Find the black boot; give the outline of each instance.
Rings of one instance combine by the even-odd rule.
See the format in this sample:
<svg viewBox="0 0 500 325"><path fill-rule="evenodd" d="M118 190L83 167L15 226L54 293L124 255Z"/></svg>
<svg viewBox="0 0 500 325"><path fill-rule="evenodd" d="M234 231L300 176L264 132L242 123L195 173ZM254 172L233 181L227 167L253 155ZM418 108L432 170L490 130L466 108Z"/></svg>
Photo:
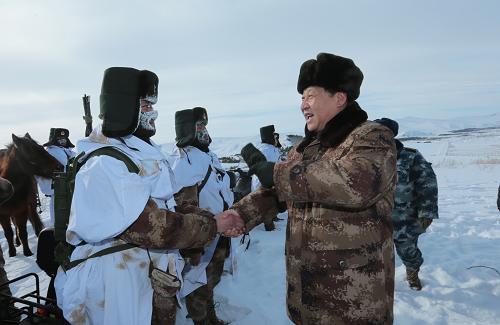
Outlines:
<svg viewBox="0 0 500 325"><path fill-rule="evenodd" d="M270 221L272 222L266 223L264 225L266 231L271 231L275 230L275 227L274 222Z"/></svg>
<svg viewBox="0 0 500 325"><path fill-rule="evenodd" d="M418 275L418 271L411 269L407 268L406 270L407 276L407 280L411 289L413 290L420 291L422 288L421 282Z"/></svg>
<svg viewBox="0 0 500 325"><path fill-rule="evenodd" d="M208 309L208 313L207 317L209 320L211 325L228 325L229 323L222 320L217 317L215 309L215 306L212 304Z"/></svg>

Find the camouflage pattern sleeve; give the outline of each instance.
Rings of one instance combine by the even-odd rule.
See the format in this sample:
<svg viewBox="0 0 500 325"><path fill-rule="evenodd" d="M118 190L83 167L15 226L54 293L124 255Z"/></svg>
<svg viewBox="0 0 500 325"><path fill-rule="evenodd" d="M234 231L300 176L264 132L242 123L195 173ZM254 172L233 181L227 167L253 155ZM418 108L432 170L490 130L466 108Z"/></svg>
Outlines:
<svg viewBox="0 0 500 325"><path fill-rule="evenodd" d="M194 206L184 205L178 205L175 212L162 209L159 209L153 200L149 200L143 211L135 222L124 232L119 237L127 242L142 246L146 248L169 249L196 247L200 247L204 246L214 239L217 232L216 223L212 213Z"/></svg>
<svg viewBox="0 0 500 325"><path fill-rule="evenodd" d="M175 200L177 205L184 205L199 206L198 188L197 184L192 186L182 188L179 192L174 195Z"/></svg>
<svg viewBox="0 0 500 325"><path fill-rule="evenodd" d="M418 212L418 218L438 219L438 189L436 176L432 168L432 164L425 160L421 153L417 151L414 158L410 171L410 179L414 181L414 192L415 194L414 203Z"/></svg>
<svg viewBox="0 0 500 325"><path fill-rule="evenodd" d="M315 159L298 161L293 159L283 163L277 163L274 169L274 175L275 187L280 201L315 202L334 207L354 209L365 209L372 205L384 195L393 186L396 173L396 148L391 131L384 127L377 127L372 124L356 136L349 147L337 148L332 152L332 156L327 156L330 151L327 151L321 159ZM340 156L335 156L338 152Z"/></svg>
<svg viewBox="0 0 500 325"><path fill-rule="evenodd" d="M278 214L278 203L276 194L274 190L261 187L260 188L242 198L242 199L232 206L231 210L236 210L245 222L246 231L249 231L266 220L272 220Z"/></svg>

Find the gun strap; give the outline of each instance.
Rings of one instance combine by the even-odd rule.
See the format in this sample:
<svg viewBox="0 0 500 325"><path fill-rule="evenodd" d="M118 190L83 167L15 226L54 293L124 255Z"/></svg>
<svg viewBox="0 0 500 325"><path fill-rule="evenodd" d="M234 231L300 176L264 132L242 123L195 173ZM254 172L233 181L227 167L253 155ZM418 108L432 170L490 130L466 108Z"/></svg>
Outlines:
<svg viewBox="0 0 500 325"><path fill-rule="evenodd" d="M75 260L70 262L66 265L64 269L66 272L70 270L72 268L89 259L106 255L114 253L132 248L138 247L138 245L137 245L126 243L118 245L109 247L101 250L85 258Z"/></svg>

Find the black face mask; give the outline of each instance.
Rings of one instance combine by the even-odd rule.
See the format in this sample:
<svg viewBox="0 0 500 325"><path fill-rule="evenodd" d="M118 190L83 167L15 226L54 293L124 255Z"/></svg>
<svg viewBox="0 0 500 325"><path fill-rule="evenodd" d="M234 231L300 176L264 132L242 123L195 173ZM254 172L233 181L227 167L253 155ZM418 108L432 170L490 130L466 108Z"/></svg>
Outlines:
<svg viewBox="0 0 500 325"><path fill-rule="evenodd" d="M61 139L57 139L56 141L58 145L62 147L66 147L68 142L67 139L63 138L59 138Z"/></svg>
<svg viewBox="0 0 500 325"><path fill-rule="evenodd" d="M144 128L139 124L138 128L136 130L133 134L133 135L146 142L150 144L151 144L150 139L154 134L155 134L156 130L146 129Z"/></svg>

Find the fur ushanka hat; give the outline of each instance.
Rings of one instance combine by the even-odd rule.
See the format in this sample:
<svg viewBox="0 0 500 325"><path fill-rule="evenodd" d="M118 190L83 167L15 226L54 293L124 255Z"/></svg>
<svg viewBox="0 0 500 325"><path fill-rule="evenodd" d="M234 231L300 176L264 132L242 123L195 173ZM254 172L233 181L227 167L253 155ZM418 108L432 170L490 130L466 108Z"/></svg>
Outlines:
<svg viewBox="0 0 500 325"><path fill-rule="evenodd" d="M196 122L202 120L206 120L208 123L208 115L206 109L202 107L196 107L192 109L179 110L175 113L175 117L176 145L181 148L191 145L195 142L196 136Z"/></svg>
<svg viewBox="0 0 500 325"><path fill-rule="evenodd" d="M58 143L57 139L66 139L66 145L62 147L68 148L72 148L75 147L71 142L69 138L69 130L64 128L51 128L50 130L49 137L49 141L42 145L45 147L53 145L56 146L62 146Z"/></svg>
<svg viewBox="0 0 500 325"><path fill-rule="evenodd" d="M332 93L339 91L346 92L349 102L356 100L359 96L361 84L363 80L363 75L360 69L354 63L351 59L328 53L319 53L316 59L307 60L301 65L297 86L297 90L301 95L306 88L313 86L318 86L323 88Z"/></svg>

